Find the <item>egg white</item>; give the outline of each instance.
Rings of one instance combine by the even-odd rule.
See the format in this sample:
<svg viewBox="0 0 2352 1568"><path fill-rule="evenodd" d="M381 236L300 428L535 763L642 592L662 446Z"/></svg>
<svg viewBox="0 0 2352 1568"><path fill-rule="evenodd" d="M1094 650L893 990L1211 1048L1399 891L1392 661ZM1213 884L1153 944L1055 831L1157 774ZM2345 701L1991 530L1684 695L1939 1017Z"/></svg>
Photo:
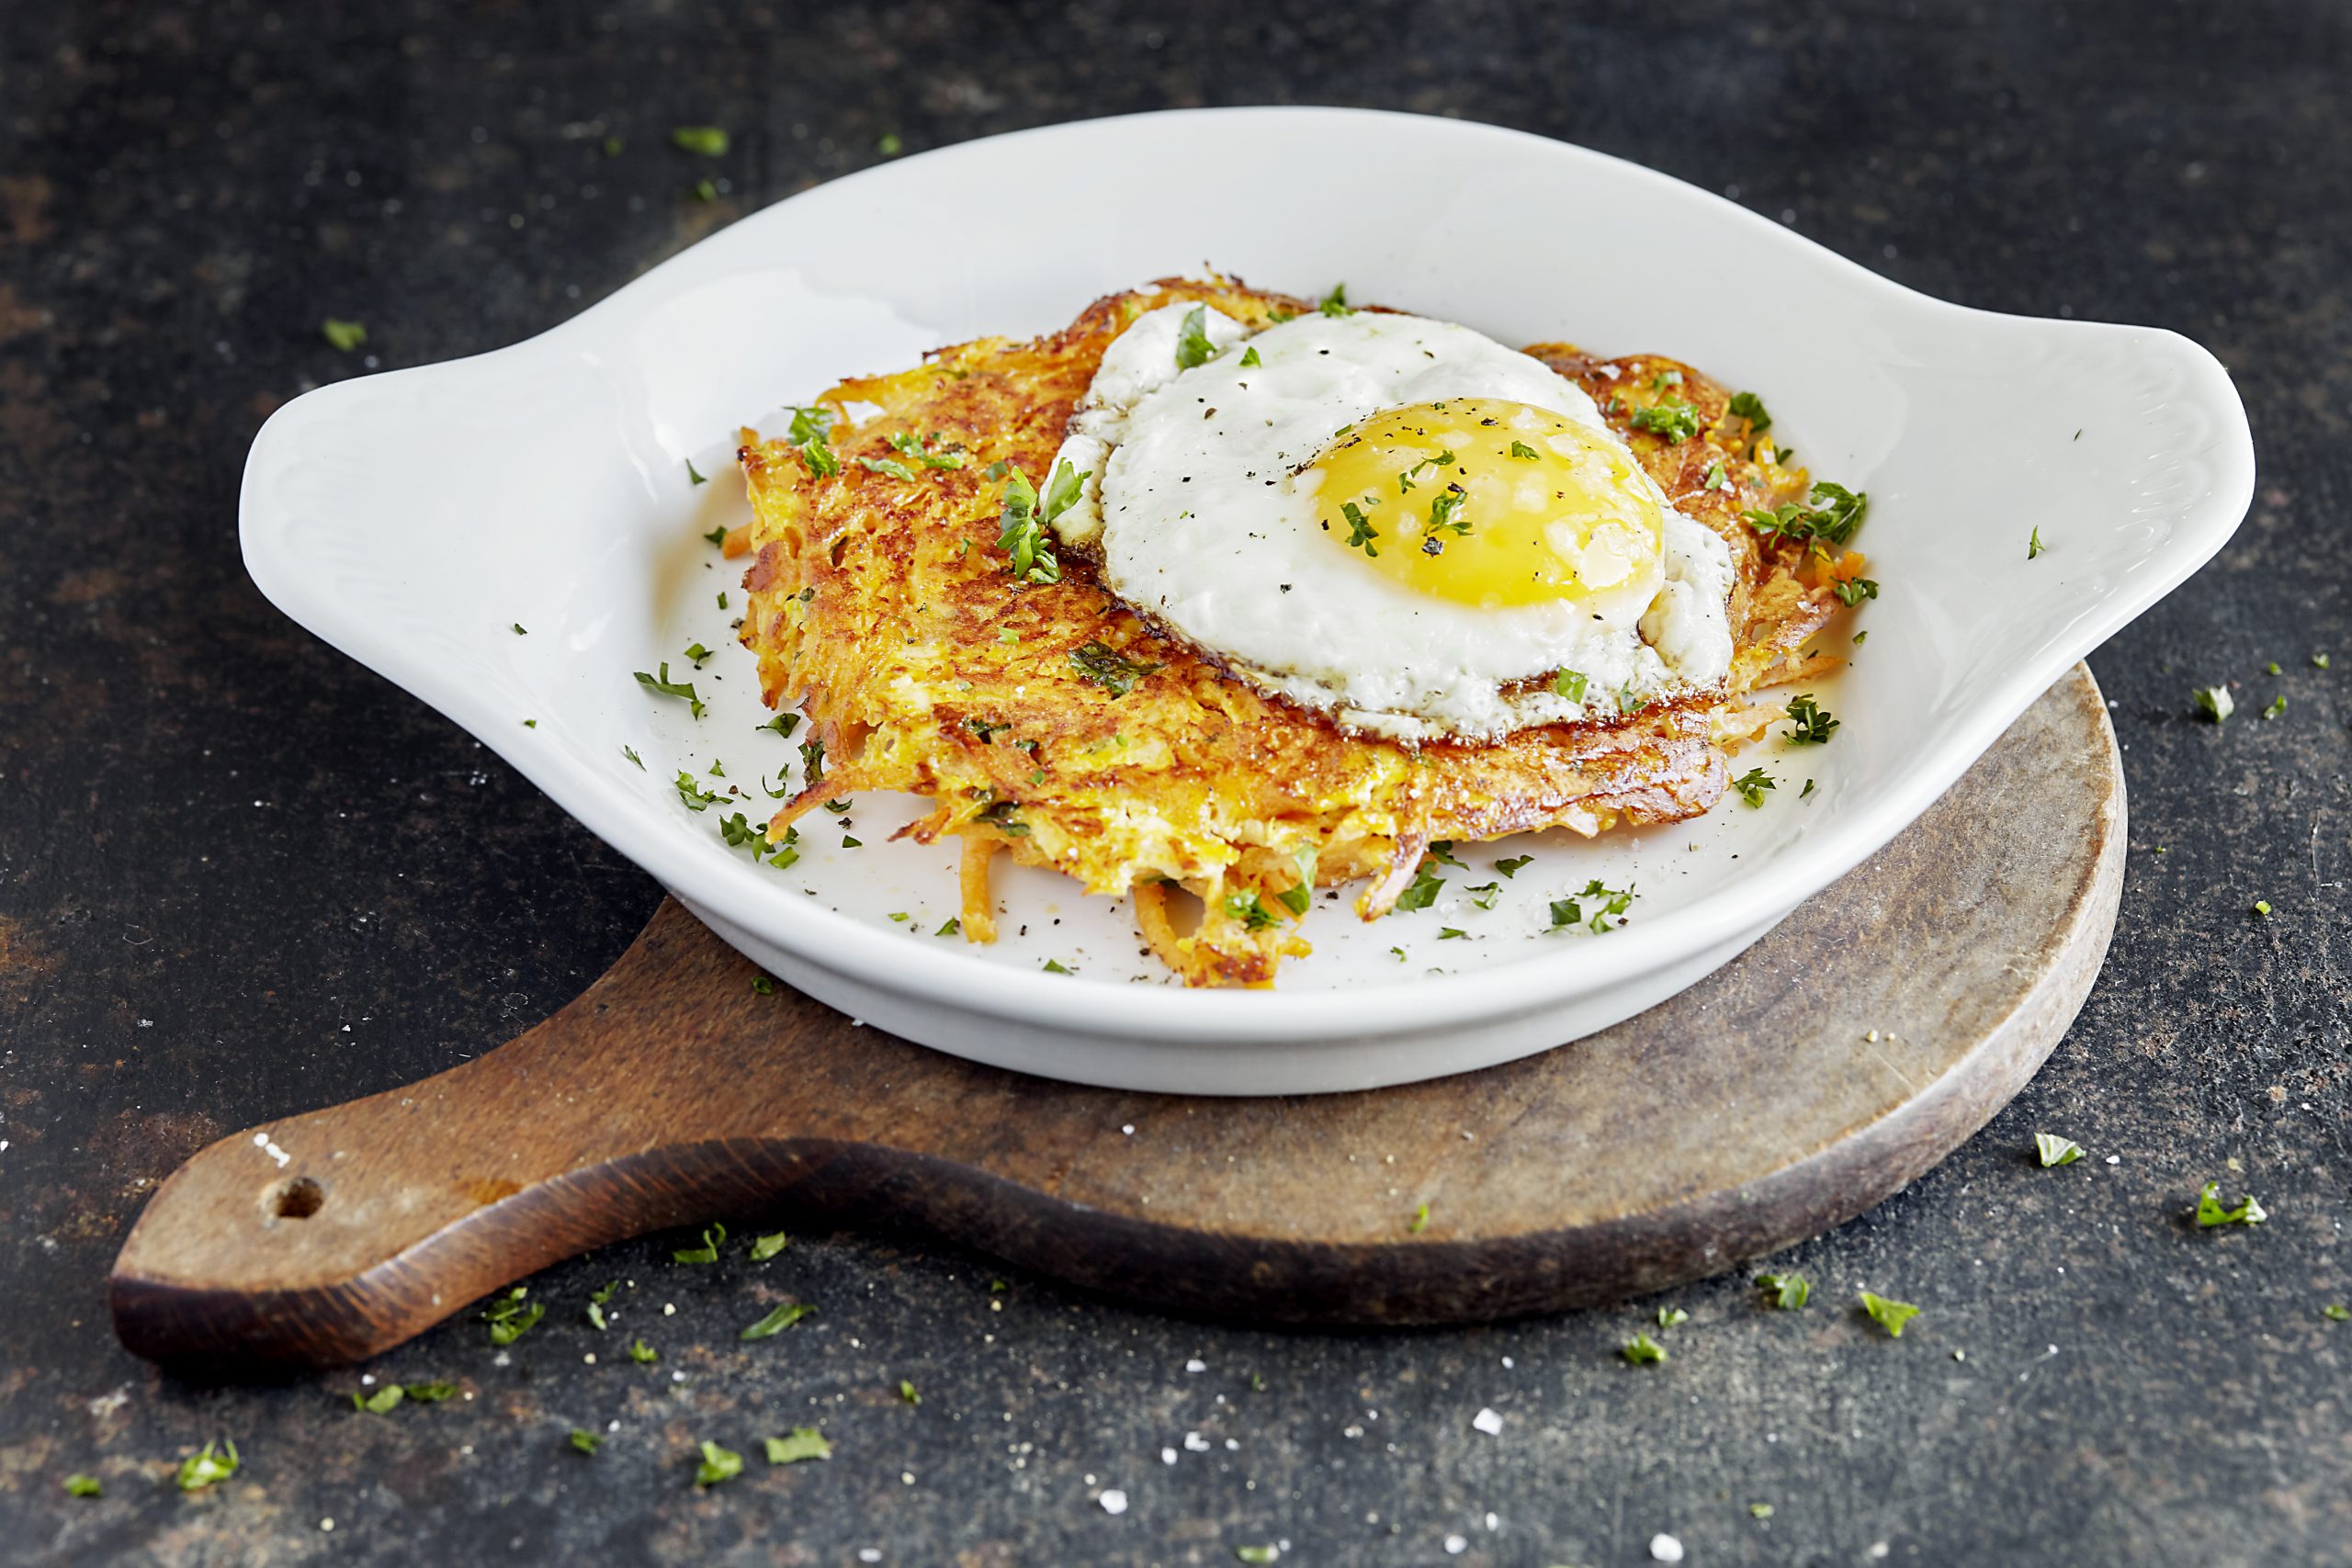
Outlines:
<svg viewBox="0 0 2352 1568"><path fill-rule="evenodd" d="M1210 308L1203 318L1216 357L1187 370L1176 364L1185 303L1145 312L1110 345L1056 458L1089 474L1078 502L1054 522L1066 543L1099 548L1106 584L1125 601L1211 652L1265 691L1330 715L1342 726L1403 739L1491 739L1531 725L1613 716L1661 698L1721 685L1731 664L1729 547L1710 530L1677 513L1646 474L1633 468L1663 512L1663 573L1639 580L1636 592L1489 608L1422 595L1349 556L1324 528L1307 465L1343 429L1384 410L1455 398L1506 400L1542 408L1589 427L1624 450L1586 392L1545 366L1465 327L1413 316L1369 312L1301 318L1256 332ZM1555 693L1546 678L1566 668L1588 678L1581 703ZM1241 367L1244 338L1262 363Z"/></svg>

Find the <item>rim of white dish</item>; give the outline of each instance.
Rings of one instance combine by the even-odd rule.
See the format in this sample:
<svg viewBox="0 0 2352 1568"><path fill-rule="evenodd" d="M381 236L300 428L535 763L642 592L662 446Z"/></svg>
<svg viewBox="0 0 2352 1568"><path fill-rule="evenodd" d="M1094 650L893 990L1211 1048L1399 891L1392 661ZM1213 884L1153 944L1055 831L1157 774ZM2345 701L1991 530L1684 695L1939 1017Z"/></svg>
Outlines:
<svg viewBox="0 0 2352 1568"><path fill-rule="evenodd" d="M272 600L317 635L393 680L468 729L597 834L689 902L711 908L811 964L972 1013L1170 1044L1259 1039L1329 1045L1524 1013L1660 968L1760 930L1860 863L1925 811L2065 670L2199 570L2227 540L2253 496L2254 457L2242 405L2221 364L2199 344L2162 329L2012 316L1966 308L1905 288L1736 203L1645 166L1534 134L1472 121L1355 108L1287 106L1158 111L1033 128L908 156L786 197L701 241L563 323L478 359L539 353L579 338L612 335L718 258L790 220L796 205L865 184L888 184L908 169L983 160L1007 144L1201 122L1262 119L1270 136L1311 120L1352 119L1470 144L1505 142L1568 163L1606 164L1686 204L1705 204L1758 243L1799 254L1850 288L1920 314L1941 314L2071 336L2106 333L2171 343L2209 397L2238 416L2214 441L2215 486L2184 518L2165 569L2103 600L2034 658L2019 661L1883 789L1809 839L1804 856L1781 858L1772 894L1742 878L1656 920L1612 931L1607 976L1536 953L1476 970L1309 992L1136 987L1012 969L949 949L929 949L911 964L902 936L869 928L777 886L743 885L726 874L729 863L687 853L682 830L647 801L554 750L527 745L492 694L439 675L353 619L246 538L247 569ZM260 506L254 485L272 431L302 406L469 363L460 359L333 384L289 403L263 426L246 467L242 508L249 521Z"/></svg>

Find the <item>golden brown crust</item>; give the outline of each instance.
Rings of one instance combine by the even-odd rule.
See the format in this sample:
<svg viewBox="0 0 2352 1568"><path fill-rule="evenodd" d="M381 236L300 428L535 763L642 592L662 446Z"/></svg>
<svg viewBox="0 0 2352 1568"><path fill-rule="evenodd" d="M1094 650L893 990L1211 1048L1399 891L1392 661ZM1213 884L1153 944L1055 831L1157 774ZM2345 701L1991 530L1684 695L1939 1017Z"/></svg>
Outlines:
<svg viewBox="0 0 2352 1568"><path fill-rule="evenodd" d="M1283 893L1371 876L1357 910L1368 919L1389 910L1433 840L1483 840L1555 825L1589 836L1621 822L1669 822L1704 812L1724 792L1728 770L1717 739L1729 698L1685 699L1614 722L1537 727L1490 743L1410 746L1354 733L1256 690L1181 639L1159 632L1102 588L1091 561L1063 549L1057 583L1016 583L998 544L1002 461L1039 481L1107 344L1142 310L1200 299L1248 322L1310 307L1227 282L1163 281L1157 292L1106 296L1061 332L1029 344L987 339L939 351L915 370L843 382L820 400L837 413L862 403L877 410L832 432L841 471L815 476L790 443L746 434L740 456L755 509L743 642L756 652L766 701L803 708L825 753L824 772L777 814L773 833L823 800L861 789L909 790L935 802L913 835L966 839L964 933L979 942L993 932L985 871L989 851L1066 872L1100 894L1134 892L1148 943L1192 984L1268 985L1281 956L1306 952ZM1806 479L1728 412L1725 389L1669 361L1648 357L1597 361L1562 344L1531 350L1587 387L1679 508L1731 542L1738 573L1733 605L1736 692L1804 671L1803 646L1838 606L1817 564L1740 523L1740 510L1801 496ZM1705 420L1702 436L1672 446L1625 423L1666 369ZM899 458L886 438L933 434L963 458L956 468L917 468L912 481L857 463ZM1072 654L1098 646L1139 671L1125 692L1091 678ZM1181 937L1169 921L1163 877L1202 898L1199 928ZM1725 479L1709 490L1705 475L1720 460Z"/></svg>

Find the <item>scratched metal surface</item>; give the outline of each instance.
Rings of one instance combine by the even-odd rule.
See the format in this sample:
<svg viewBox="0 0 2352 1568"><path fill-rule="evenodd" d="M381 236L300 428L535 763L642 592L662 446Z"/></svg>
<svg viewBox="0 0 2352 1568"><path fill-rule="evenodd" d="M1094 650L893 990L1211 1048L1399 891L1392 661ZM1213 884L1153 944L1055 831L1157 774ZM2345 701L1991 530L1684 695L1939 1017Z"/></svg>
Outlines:
<svg viewBox="0 0 2352 1568"><path fill-rule="evenodd" d="M1835 6L901 6L752 10L626 3L553 21L514 6L0 6L0 1560L572 1562L1216 1562L1263 1541L1295 1562L1628 1563L1668 1532L1696 1562L2271 1563L2352 1562L2351 1328L2320 1311L2346 1300L2346 747L2352 481L2352 145L2343 134L2352 24L2329 6L1919 5L1865 19ZM1351 102L1463 114L1585 141L1724 192L1904 282L1973 305L2171 325L2213 346L2246 394L2265 471L2254 516L2219 562L2093 659L2126 751L2134 851L2112 960L2077 1027L2021 1100L1944 1167L1874 1213L1788 1257L1817 1287L1804 1314L1767 1314L1736 1280L1680 1292L1668 1365L1631 1368L1612 1353L1660 1303L1498 1327L1376 1337L1271 1333L1159 1319L888 1238L807 1235L769 1263L679 1266L662 1237L541 1275L548 1321L502 1355L469 1321L445 1326L364 1371L461 1385L448 1404L356 1415L357 1371L266 1388L203 1389L164 1381L116 1348L103 1320L102 1276L151 1184L221 1131L421 1077L543 1016L611 961L656 903L656 890L447 723L290 627L243 580L232 533L242 454L269 410L318 381L477 351L540 332L741 212L881 155L1081 115L1191 103ZM2205 1179L2261 1196L2262 1229L2201 1235L2182 1217ZM243 1472L194 1497L169 1483L179 1456L217 1435L240 1442ZM818 1422L833 1460L770 1471L756 1438ZM1864 1285L1926 1308L1897 1343L1844 1305ZM752 1455L742 1479L698 1495L693 1446L707 1437ZM733 1333L785 1294L820 1303L819 1318L753 1345ZM2032 513L1982 452L1954 466L2002 517ZM673 125L729 127L729 155L704 164L665 144ZM2078 1138L2093 1157L2049 1173L2023 1157L2038 1128ZM2221 730L2192 719L2192 686L2233 681L2240 713ZM372 363L319 340L326 315L364 319ZM581 1320L587 1292L617 1277L616 1335ZM662 1348L650 1370L615 1353L631 1333ZM618 1422L593 1460L566 1433ZM102 1478L102 1499L64 1495L73 1472Z"/></svg>

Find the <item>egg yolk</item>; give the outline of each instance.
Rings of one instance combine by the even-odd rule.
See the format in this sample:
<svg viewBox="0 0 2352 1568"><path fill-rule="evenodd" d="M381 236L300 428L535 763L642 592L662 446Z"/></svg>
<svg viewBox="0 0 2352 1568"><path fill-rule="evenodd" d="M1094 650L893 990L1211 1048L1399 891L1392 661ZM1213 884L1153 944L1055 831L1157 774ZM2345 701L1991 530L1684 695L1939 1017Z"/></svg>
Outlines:
<svg viewBox="0 0 2352 1568"><path fill-rule="evenodd" d="M1602 434L1552 411L1516 401L1464 398L1386 410L1342 431L1308 467L1317 519L1332 542L1416 592L1482 607L1654 591L1663 573L1661 506L1629 455Z"/></svg>

